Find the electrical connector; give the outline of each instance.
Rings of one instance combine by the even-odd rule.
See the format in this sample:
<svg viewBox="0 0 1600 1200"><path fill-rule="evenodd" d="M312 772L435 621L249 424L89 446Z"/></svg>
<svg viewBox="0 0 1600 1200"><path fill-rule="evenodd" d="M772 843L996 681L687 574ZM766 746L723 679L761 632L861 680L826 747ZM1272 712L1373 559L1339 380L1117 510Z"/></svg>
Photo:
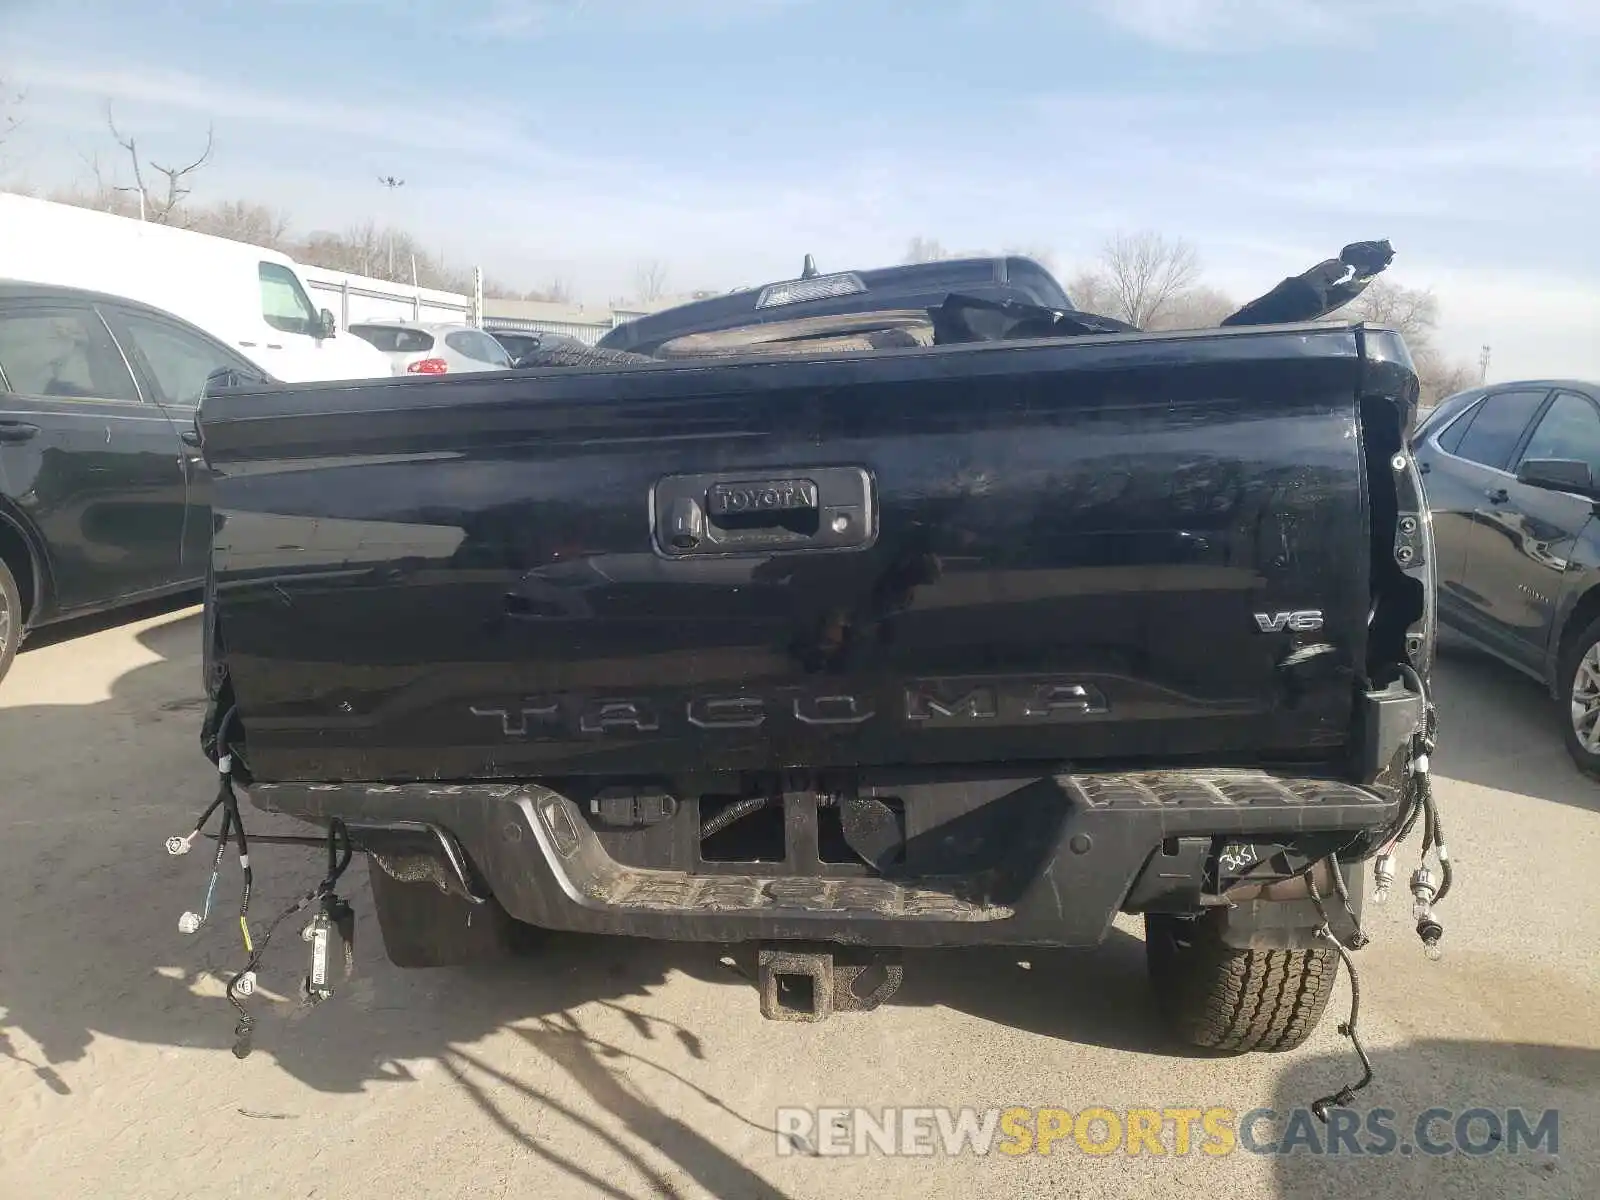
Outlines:
<svg viewBox="0 0 1600 1200"><path fill-rule="evenodd" d="M1395 865L1394 854L1385 852L1377 856L1374 866L1374 885L1373 902L1380 904L1387 903L1395 878Z"/></svg>

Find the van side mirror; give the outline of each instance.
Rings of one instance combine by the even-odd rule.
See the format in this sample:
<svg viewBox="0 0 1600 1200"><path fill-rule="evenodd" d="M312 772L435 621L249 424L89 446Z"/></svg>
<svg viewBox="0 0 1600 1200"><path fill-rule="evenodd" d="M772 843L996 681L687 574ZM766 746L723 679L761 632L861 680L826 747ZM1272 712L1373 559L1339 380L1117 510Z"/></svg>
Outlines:
<svg viewBox="0 0 1600 1200"><path fill-rule="evenodd" d="M334 337L337 331L337 324L335 318L329 309L323 307L319 314L319 323L317 337L324 339Z"/></svg>
<svg viewBox="0 0 1600 1200"><path fill-rule="evenodd" d="M1549 490L1575 493L1590 498L1597 498L1590 465L1582 460L1554 459L1529 459L1522 462L1517 468L1516 477L1518 482L1530 486Z"/></svg>

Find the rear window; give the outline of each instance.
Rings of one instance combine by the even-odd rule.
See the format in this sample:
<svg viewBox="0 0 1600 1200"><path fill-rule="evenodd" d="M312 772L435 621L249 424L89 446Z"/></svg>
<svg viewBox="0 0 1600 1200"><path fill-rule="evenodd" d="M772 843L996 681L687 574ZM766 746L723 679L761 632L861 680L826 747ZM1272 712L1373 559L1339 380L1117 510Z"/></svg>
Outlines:
<svg viewBox="0 0 1600 1200"><path fill-rule="evenodd" d="M370 343L381 351L389 353L410 353L427 352L434 348L435 340L432 335L424 331L412 328L380 325L354 324L349 327L350 332Z"/></svg>
<svg viewBox="0 0 1600 1200"><path fill-rule="evenodd" d="M524 333L512 333L496 331L492 335L505 349L514 360L540 348L541 342L537 335Z"/></svg>
<svg viewBox="0 0 1600 1200"><path fill-rule="evenodd" d="M502 367L511 365L505 348L486 334L471 330L460 330L447 334L445 340L449 348L475 361Z"/></svg>

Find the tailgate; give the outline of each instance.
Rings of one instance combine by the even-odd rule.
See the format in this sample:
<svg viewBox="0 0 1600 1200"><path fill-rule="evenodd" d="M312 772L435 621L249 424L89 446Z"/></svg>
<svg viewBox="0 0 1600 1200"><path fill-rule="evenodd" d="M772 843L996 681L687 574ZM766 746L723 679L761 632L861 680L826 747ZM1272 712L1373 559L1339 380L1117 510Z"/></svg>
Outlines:
<svg viewBox="0 0 1600 1200"><path fill-rule="evenodd" d="M819 362L751 362L390 383L223 398L202 419L217 481L216 598L229 669L258 778L449 779L957 763L1247 762L1332 757L1347 740L1370 608L1358 334L1349 328L1306 327L888 352Z"/></svg>

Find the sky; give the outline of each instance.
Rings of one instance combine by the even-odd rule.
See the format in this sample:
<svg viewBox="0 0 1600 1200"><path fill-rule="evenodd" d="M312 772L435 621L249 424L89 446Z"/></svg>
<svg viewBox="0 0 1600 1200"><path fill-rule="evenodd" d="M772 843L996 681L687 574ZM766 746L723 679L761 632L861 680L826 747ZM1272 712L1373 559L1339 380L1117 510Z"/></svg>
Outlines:
<svg viewBox="0 0 1600 1200"><path fill-rule="evenodd" d="M1439 297L1442 348L1466 360L1491 346L1489 379L1600 374L1600 0L586 0L0 0L0 78L23 92L20 129L0 150L0 180L44 187L88 179L87 159L113 160L104 104L158 163L196 153L212 123L217 147L193 199L251 198L282 208L300 233L373 219L407 226L454 263L532 288L560 276L588 303L628 294L641 260L664 262L670 289L729 288L795 276L807 252L826 270L892 264L917 235L959 251L1025 247L1048 253L1063 280L1091 261L1114 233L1153 230L1194 244L1209 282L1243 301L1358 239L1389 238L1397 251L1390 277Z"/></svg>

